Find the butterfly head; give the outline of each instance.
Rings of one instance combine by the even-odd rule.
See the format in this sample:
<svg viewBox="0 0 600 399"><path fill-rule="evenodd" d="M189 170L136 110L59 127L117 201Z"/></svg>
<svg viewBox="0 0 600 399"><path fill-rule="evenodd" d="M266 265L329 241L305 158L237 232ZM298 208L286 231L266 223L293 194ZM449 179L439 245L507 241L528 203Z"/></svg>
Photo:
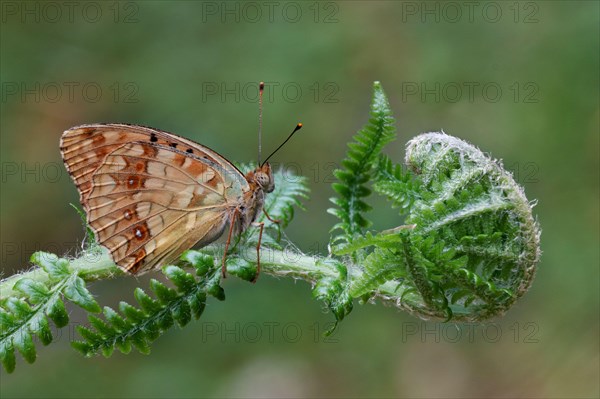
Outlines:
<svg viewBox="0 0 600 399"><path fill-rule="evenodd" d="M269 193L273 191L275 186L274 179L271 167L269 163L265 163L254 170L250 172L246 175L247 180L253 182L262 188L264 192Z"/></svg>

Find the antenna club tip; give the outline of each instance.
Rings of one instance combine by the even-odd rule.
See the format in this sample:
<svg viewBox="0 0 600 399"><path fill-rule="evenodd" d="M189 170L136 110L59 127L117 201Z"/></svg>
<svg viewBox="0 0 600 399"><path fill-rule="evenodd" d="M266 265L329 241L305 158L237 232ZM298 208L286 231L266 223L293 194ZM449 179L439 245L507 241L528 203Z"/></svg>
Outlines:
<svg viewBox="0 0 600 399"><path fill-rule="evenodd" d="M301 122L297 124L297 128L299 129L303 127L303 122L302 124Z"/></svg>
<svg viewBox="0 0 600 399"><path fill-rule="evenodd" d="M264 89L265 84L262 80L259 84L259 89L262 90Z"/></svg>

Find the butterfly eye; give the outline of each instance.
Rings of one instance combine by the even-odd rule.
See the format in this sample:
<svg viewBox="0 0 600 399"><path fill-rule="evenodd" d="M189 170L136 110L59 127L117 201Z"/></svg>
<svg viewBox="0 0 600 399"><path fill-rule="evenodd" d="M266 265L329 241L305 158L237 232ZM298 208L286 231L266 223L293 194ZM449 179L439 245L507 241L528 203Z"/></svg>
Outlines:
<svg viewBox="0 0 600 399"><path fill-rule="evenodd" d="M270 178L266 173L262 172L258 172L256 175L256 182L267 192L272 192L274 188L274 185Z"/></svg>
<svg viewBox="0 0 600 399"><path fill-rule="evenodd" d="M258 183L263 187L265 187L268 183L268 177L263 173L258 173L256 177Z"/></svg>

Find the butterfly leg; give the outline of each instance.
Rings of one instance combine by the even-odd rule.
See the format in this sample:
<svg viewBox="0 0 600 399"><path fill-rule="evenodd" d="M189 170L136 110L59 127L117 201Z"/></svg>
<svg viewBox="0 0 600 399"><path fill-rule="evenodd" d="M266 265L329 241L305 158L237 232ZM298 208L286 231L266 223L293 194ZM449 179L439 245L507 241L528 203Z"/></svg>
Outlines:
<svg viewBox="0 0 600 399"><path fill-rule="evenodd" d="M269 214L267 213L266 209L263 208L263 211L268 220L276 224L280 224L281 222L281 220L271 218Z"/></svg>
<svg viewBox="0 0 600 399"><path fill-rule="evenodd" d="M257 255L257 268L255 276L252 281L254 283L256 282L258 277L260 273L260 249L262 238L264 227L264 222L257 222L259 223L254 223L254 225L260 228L258 242L256 247Z"/></svg>
<svg viewBox="0 0 600 399"><path fill-rule="evenodd" d="M264 208L263 207L263 211L267 219L273 223L277 225L278 231L278 241L282 240L281 239L281 220L271 218L270 216Z"/></svg>
<svg viewBox="0 0 600 399"><path fill-rule="evenodd" d="M227 253L231 240L233 230L235 225L236 219L236 217L238 217L239 210L236 208L232 214L229 223L230 227L227 239L224 250L222 262L222 277L226 279L226 261Z"/></svg>

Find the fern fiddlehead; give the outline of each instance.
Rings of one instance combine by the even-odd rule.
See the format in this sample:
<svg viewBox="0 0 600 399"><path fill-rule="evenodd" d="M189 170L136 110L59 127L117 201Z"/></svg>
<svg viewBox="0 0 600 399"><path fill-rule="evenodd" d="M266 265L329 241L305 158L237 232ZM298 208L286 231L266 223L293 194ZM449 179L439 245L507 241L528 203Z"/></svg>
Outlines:
<svg viewBox="0 0 600 399"><path fill-rule="evenodd" d="M393 163L385 154L370 163L375 179L373 186L374 191L387 197L405 218L397 228L380 232L368 232L350 243L335 246L334 253L342 256L369 249L363 263L352 266L350 273L354 277L348 290L353 298L380 296L421 317L463 321L479 321L501 314L526 292L531 284L540 253L539 246L540 229L532 214L532 206L526 198L522 189L500 163L487 156L474 146L444 133L426 133L416 137L407 144L405 163L407 168ZM382 295L380 285L391 282L397 284L399 294L394 296ZM374 102L371 107L387 106L387 102ZM337 187L335 191L344 192L344 188ZM375 92L381 89L376 83Z"/></svg>
<svg viewBox="0 0 600 399"><path fill-rule="evenodd" d="M447 253L452 252L452 257L446 255L446 261L436 263L434 272L450 276L438 285L453 306L458 318L475 320L493 316L506 310L514 301L525 293L531 284L540 253L539 246L539 228L532 215L531 206L522 189L497 161L492 160L475 147L461 140L443 133L426 133L415 138L407 144L406 164L415 171L422 184L425 194L413 206L407 222L416 225L412 234L424 243L427 236L434 237L440 243L439 248L425 255L427 259L437 258L436 252ZM446 264L462 258L462 264ZM419 249L422 253L431 246L426 245Z"/></svg>

